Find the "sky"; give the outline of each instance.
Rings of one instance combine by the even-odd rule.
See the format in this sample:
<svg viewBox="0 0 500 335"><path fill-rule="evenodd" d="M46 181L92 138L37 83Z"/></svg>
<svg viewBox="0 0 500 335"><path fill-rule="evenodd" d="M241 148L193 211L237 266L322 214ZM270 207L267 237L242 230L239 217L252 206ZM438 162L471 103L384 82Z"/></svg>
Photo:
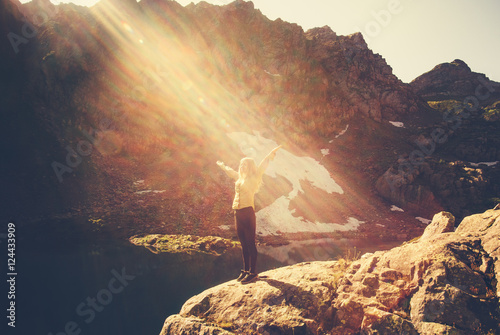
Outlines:
<svg viewBox="0 0 500 335"><path fill-rule="evenodd" d="M306 30L327 25L339 35L347 35L361 31L370 49L382 56L393 69L394 74L404 82L409 82L439 64L459 59L465 61L473 71L486 74L490 79L500 82L500 21L497 17L500 13L500 1L493 0L343 0L253 0L255 7L271 20L279 18L288 22L296 23ZM96 0L72 0L76 4L90 6L96 3ZM232 2L231 0L207 0L211 4L222 5ZM183 5L200 1L184 0L176 0ZM55 4L68 1L51 0Z"/></svg>

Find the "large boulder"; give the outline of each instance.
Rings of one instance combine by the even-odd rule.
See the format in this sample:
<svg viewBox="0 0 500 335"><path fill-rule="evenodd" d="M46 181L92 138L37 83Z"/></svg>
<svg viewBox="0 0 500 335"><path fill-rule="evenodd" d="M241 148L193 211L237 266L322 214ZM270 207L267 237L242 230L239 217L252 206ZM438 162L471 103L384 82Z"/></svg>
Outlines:
<svg viewBox="0 0 500 335"><path fill-rule="evenodd" d="M420 239L423 240L430 238L435 235L442 233L453 232L454 230L455 217L451 213L447 212L441 212L436 214L433 218L431 223L427 227Z"/></svg>
<svg viewBox="0 0 500 335"><path fill-rule="evenodd" d="M262 273L260 281L247 285L231 281L212 288L188 300L179 313L166 319L161 335L180 334L400 334L499 334L500 325L499 292L498 279L500 275L500 210L490 210L484 213L468 217L453 231L454 216L446 212L438 213L421 238L387 251L379 251L352 262L347 268L344 261L334 261L303 263Z"/></svg>
<svg viewBox="0 0 500 335"><path fill-rule="evenodd" d="M326 302L330 301L334 292L333 287L337 278L331 274L338 273L341 265L334 261L324 262L303 263L262 273L258 281L247 285L243 285L233 280L205 291L187 301L182 308L179 315L174 315L167 318L161 334L253 334L314 334L317 329L322 327L324 322L333 318L333 311ZM325 314L329 317L319 318Z"/></svg>

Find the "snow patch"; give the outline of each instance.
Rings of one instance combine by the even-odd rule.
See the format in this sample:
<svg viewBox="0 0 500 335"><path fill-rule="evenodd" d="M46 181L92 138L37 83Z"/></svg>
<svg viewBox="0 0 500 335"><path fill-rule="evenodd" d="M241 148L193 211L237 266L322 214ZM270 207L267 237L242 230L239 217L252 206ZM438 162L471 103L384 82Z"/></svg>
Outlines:
<svg viewBox="0 0 500 335"><path fill-rule="evenodd" d="M300 181L308 181L312 186L325 191L330 194L334 193L343 194L343 189L334 181L326 168L313 158L296 156L284 149L280 149L277 153L275 158L264 174L275 178L279 175L288 180L292 185L292 191L286 196L282 196L266 207L256 213L259 224L256 232L261 235L277 235L281 233L312 232L327 232L355 230L363 222L353 218L349 218L346 224L332 223L312 222L302 217L293 216L293 212L289 209L291 201L301 193L305 193L301 186ZM278 144L272 140L264 138L257 132L250 134L242 132L227 133L228 137L239 145L240 149L246 156L254 158L257 164Z"/></svg>
<svg viewBox="0 0 500 335"><path fill-rule="evenodd" d="M320 233L324 233L338 231L345 231L356 230L363 221L350 217L346 224L330 223L312 222L300 216L296 217L289 209L290 202L290 198L282 196L273 203L257 212L256 215L259 224L257 228L257 234L265 236L270 235L277 235L285 233L311 232Z"/></svg>
<svg viewBox="0 0 500 335"><path fill-rule="evenodd" d="M394 126L400 128L404 128L404 124L403 122L393 121L389 121L389 123L390 123Z"/></svg>
<svg viewBox="0 0 500 335"><path fill-rule="evenodd" d="M495 161L497 162L483 162L475 163L469 162L470 165L474 167L479 167L479 165L487 165L489 167L497 165L500 161Z"/></svg>
<svg viewBox="0 0 500 335"><path fill-rule="evenodd" d="M135 194L139 194L140 195L152 192L152 190L141 190L143 191L139 191L135 192Z"/></svg>
<svg viewBox="0 0 500 335"><path fill-rule="evenodd" d="M420 217L416 217L414 218L421 222L425 224L428 224L432 222L431 220Z"/></svg>
<svg viewBox="0 0 500 335"><path fill-rule="evenodd" d="M296 156L284 149L280 149L277 153L274 160L267 169L265 174L273 178L278 174L289 180L293 184L293 189L289 196L290 199L296 197L299 192L305 193L300 184L300 180L305 180L311 183L315 187L323 190L329 193L336 193L343 194L344 192L340 186L334 181L326 168L313 158ZM279 145L272 140L264 138L258 132L254 132L254 135L242 132L227 133L228 137L239 145L241 151L248 157L254 158L257 164L274 148Z"/></svg>
<svg viewBox="0 0 500 335"><path fill-rule="evenodd" d="M163 193L167 191L165 190L155 190L147 189L149 190L144 190L135 192L135 194L139 194L140 195L150 193L156 193L154 194Z"/></svg>
<svg viewBox="0 0 500 335"><path fill-rule="evenodd" d="M395 211L404 212L404 210L394 205L392 205L390 209L390 210L394 212Z"/></svg>
<svg viewBox="0 0 500 335"><path fill-rule="evenodd" d="M272 76L277 77L281 77L281 75L279 74L275 74L268 72L270 71L264 70L265 73Z"/></svg>
<svg viewBox="0 0 500 335"><path fill-rule="evenodd" d="M335 139L339 138L339 137L344 135L347 131L349 127L349 124L348 124L345 129L340 132L340 133L335 136ZM330 141L328 142L331 143L334 141L332 140Z"/></svg>

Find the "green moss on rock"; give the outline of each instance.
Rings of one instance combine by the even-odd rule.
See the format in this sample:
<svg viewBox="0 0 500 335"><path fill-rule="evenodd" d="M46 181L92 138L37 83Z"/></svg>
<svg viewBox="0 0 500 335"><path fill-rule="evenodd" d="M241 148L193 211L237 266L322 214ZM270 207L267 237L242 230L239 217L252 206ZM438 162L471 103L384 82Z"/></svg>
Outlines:
<svg viewBox="0 0 500 335"><path fill-rule="evenodd" d="M148 235L138 235L132 236L129 240L132 244L145 247L153 253L185 253L189 254L198 253L204 253L216 255L220 255L230 249L239 247L240 243L225 238L214 236L206 236L202 237L190 235L173 235L152 234Z"/></svg>

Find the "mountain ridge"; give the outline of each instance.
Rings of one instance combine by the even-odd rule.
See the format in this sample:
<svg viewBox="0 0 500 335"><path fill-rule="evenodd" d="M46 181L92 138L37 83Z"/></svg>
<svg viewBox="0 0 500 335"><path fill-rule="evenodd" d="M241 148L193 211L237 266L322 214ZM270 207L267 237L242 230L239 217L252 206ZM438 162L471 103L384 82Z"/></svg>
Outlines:
<svg viewBox="0 0 500 335"><path fill-rule="evenodd" d="M228 142L225 133L229 131L260 131L268 137L287 144L291 152L320 160L328 169L346 175L342 186L351 188L346 196L333 199L342 218L350 217L349 209L361 216L363 206L390 207L380 196L425 216L453 203L455 195L432 191L430 179L422 181L428 190L426 201L409 201L422 187L415 187L389 195L374 183L401 157L415 150L415 141L427 130L433 130L443 117L440 110L429 105L412 85L400 82L384 59L370 50L359 33L340 37L326 26L305 31L299 26L279 20L270 21L250 2L238 1L220 7L203 3L183 7L174 1L146 1L128 4L105 0L90 8L64 4L52 7L45 1L36 1L19 6L28 18L38 17L37 34L19 46L19 54L13 56L13 47L3 49L2 58L20 61L28 72L20 76L22 92L11 95L19 101L31 97L24 107L31 123L27 128L22 120L5 113L15 126L6 131L7 137L16 138L18 128L30 133L30 142L11 147L11 152L25 152L25 162L20 162L22 174L17 168L9 167L5 183L18 190L15 198L6 197L5 202L22 215L43 217L55 212L88 213L110 219L119 207L130 206L129 214L138 220L145 209L137 205L134 182L145 179L149 188L167 190L146 201L147 212L155 230L165 217L170 221L186 221L188 230L208 229L205 233L217 231L215 222L231 220L228 214L205 214L230 202L230 193L210 160L223 159L237 166L238 145ZM478 208L487 208L498 190L496 182L497 168L484 169L489 188L475 187ZM12 13L18 34L22 34L22 23L13 9L2 2L4 13ZM207 179L202 170L212 176L204 186L192 178ZM18 103L6 102L6 107L19 111ZM451 162L461 157L454 153L445 160ZM498 122L490 121L487 126L497 130ZM204 204L199 210L192 210L192 203ZM370 201L363 203L361 194L369 194ZM403 124L405 128L396 128L388 121ZM462 205L452 208L461 217ZM168 223L165 233L174 229L173 223ZM468 152L470 146L460 146L462 152ZM331 154L321 155L322 149L328 149ZM470 166L460 165L461 173ZM15 30L7 26L2 33ZM408 213L406 222L416 215ZM345 136L335 137L345 129Z"/></svg>
<svg viewBox="0 0 500 335"><path fill-rule="evenodd" d="M444 63L436 65L433 69L421 75L410 82L410 86L418 93L427 100L463 99L469 97L476 97L481 106L486 106L499 97L498 87L500 83L490 80L484 74L473 72L465 62L459 59L456 59L449 63Z"/></svg>

